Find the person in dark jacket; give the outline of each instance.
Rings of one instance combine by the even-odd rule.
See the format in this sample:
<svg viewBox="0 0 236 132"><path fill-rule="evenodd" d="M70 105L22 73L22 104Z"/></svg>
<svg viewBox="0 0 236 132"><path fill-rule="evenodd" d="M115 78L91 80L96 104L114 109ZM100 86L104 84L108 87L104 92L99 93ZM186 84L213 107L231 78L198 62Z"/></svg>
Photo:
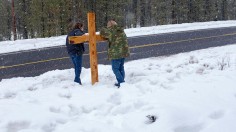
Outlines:
<svg viewBox="0 0 236 132"><path fill-rule="evenodd" d="M68 53L74 65L75 73L75 77L74 82L76 82L80 84L81 85L82 85L80 77L81 72L82 68L82 57L85 50L84 45L84 43L76 44L70 44L68 37L73 36L82 36L84 34L83 29L83 24L79 22L77 23L76 23L74 27L68 34L66 40L66 45Z"/></svg>
<svg viewBox="0 0 236 132"><path fill-rule="evenodd" d="M114 20L110 20L107 24L107 28L105 28L101 29L100 34L103 37L107 39L109 44L108 47L108 59L111 60L112 69L114 74L115 74L117 81L117 83L115 83L115 87L116 85L119 89L121 83L125 82L125 75L124 64L125 58L129 56L130 54L130 53L128 45L127 37L124 31L124 29L117 25L117 24Z"/></svg>

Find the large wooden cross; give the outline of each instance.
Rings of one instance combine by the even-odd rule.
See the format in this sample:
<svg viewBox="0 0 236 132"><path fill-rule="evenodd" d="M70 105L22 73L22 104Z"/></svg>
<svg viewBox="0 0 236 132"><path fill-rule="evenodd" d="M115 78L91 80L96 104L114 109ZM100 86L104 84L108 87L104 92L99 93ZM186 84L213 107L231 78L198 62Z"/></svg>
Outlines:
<svg viewBox="0 0 236 132"><path fill-rule="evenodd" d="M75 44L79 44L85 42L89 42L89 51L90 59L91 77L92 85L98 82L98 69L97 56L96 41L102 41L106 40L99 35L96 35L95 22L95 13L91 12L90 11L87 15L88 19L88 35L76 36L69 37L69 39L70 43Z"/></svg>

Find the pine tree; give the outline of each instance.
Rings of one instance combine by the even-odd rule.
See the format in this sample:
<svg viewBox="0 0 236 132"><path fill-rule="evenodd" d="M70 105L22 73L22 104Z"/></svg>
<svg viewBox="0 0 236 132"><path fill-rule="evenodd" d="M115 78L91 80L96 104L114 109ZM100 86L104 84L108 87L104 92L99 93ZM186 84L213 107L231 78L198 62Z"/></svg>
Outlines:
<svg viewBox="0 0 236 132"><path fill-rule="evenodd" d="M0 41L7 40L11 40L11 33L12 25L11 27L12 22L11 11L11 3L7 0L1 0L0 3L0 16L1 20L0 29Z"/></svg>
<svg viewBox="0 0 236 132"><path fill-rule="evenodd" d="M67 34L69 31L68 25L72 25L78 21L83 22L86 30L87 26L87 13L92 7L96 14L96 28L98 32L103 27L104 27L109 19L115 19L119 25L121 25L127 28L145 26L161 25L166 24L176 23L197 22L206 21L229 20L236 19L236 0L15 0L15 7L17 30L17 34L18 38L22 38L27 39L27 38L44 37L63 35ZM5 40L11 40L12 30L11 1L7 0L0 0L0 15L1 19L0 32L0 41Z"/></svg>

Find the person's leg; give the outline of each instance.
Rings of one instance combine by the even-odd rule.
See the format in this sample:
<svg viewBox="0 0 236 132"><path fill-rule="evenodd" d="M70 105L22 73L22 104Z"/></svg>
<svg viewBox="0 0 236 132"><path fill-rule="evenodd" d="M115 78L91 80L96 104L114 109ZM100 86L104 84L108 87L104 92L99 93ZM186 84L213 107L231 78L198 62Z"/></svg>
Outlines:
<svg viewBox="0 0 236 132"><path fill-rule="evenodd" d="M125 58L122 58L121 60L120 69L119 67L120 72L124 79L125 79L125 73L124 66Z"/></svg>
<svg viewBox="0 0 236 132"><path fill-rule="evenodd" d="M112 68L113 72L115 75L119 85L121 83L124 82L124 79L119 69L120 69L121 61L121 59L116 59L111 61L112 65Z"/></svg>
<svg viewBox="0 0 236 132"><path fill-rule="evenodd" d="M82 84L81 81L80 77L82 66L82 56L74 55L72 56L71 57L74 65L75 71L75 77L74 82L76 82L80 84Z"/></svg>

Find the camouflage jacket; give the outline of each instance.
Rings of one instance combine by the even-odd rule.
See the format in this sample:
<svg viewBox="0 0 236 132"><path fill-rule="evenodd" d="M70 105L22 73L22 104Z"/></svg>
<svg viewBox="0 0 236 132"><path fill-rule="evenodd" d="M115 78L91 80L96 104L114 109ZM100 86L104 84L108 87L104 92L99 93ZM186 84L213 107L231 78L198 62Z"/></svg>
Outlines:
<svg viewBox="0 0 236 132"><path fill-rule="evenodd" d="M130 53L128 45L127 37L124 31L124 29L116 25L113 26L109 28L104 28L100 31L100 35L108 40L109 45L108 46L108 59L112 60L113 59L118 59L127 57L131 54Z"/></svg>

